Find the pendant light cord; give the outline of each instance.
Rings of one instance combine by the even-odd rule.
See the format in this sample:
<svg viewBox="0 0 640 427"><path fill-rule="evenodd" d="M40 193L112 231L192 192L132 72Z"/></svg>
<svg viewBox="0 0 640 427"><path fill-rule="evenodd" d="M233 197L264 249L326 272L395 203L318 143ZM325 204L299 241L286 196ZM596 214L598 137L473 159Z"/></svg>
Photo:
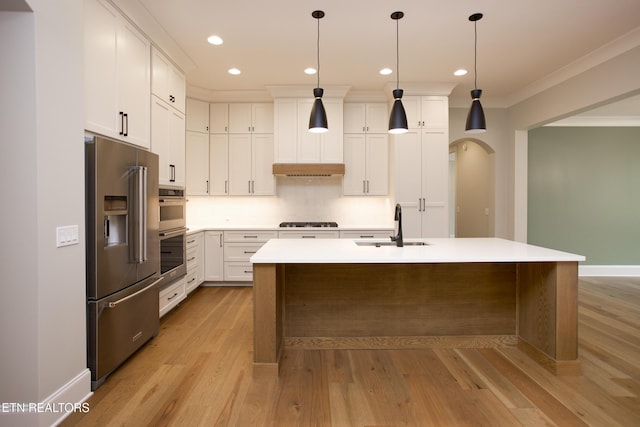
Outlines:
<svg viewBox="0 0 640 427"><path fill-rule="evenodd" d="M320 75L320 56L319 52L320 46L320 18L317 18L317 86L319 89Z"/></svg>
<svg viewBox="0 0 640 427"><path fill-rule="evenodd" d="M474 88L477 89L477 21L478 20L474 21Z"/></svg>
<svg viewBox="0 0 640 427"><path fill-rule="evenodd" d="M396 67L397 85L396 89L399 89L399 23L399 19L396 19L396 58L397 56Z"/></svg>

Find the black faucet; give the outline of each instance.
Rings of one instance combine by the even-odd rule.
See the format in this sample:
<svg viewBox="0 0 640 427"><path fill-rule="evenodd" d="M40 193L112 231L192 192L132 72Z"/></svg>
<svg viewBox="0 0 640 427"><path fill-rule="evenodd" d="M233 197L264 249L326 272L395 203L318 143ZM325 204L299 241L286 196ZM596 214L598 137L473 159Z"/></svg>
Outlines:
<svg viewBox="0 0 640 427"><path fill-rule="evenodd" d="M391 241L396 242L396 247L403 247L402 222L402 217L401 208L400 204L396 204L395 211L394 219L396 223L396 229L397 231L395 236L391 236Z"/></svg>

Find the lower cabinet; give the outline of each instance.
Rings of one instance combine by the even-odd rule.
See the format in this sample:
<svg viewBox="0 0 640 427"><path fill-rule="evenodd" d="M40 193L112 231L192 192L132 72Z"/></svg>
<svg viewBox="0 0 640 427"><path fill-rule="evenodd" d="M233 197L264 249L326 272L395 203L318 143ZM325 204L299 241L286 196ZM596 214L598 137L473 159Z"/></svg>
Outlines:
<svg viewBox="0 0 640 427"><path fill-rule="evenodd" d="M340 238L353 239L379 239L377 240L387 239L393 234L394 230L392 229L384 229L368 230L362 229L364 230L340 230Z"/></svg>
<svg viewBox="0 0 640 427"><path fill-rule="evenodd" d="M339 238L340 236L338 230L303 230L299 231L291 230L286 230L282 231L279 231L279 238L290 239L310 239L333 238Z"/></svg>
<svg viewBox="0 0 640 427"><path fill-rule="evenodd" d="M209 230L205 232L205 247L204 260L205 258L204 277L204 281L220 281L224 280L223 263L223 231Z"/></svg>
<svg viewBox="0 0 640 427"><path fill-rule="evenodd" d="M186 288L187 276L183 276L182 278L174 282L160 291L159 298L159 315L162 317L182 301L186 298Z"/></svg>
<svg viewBox="0 0 640 427"><path fill-rule="evenodd" d="M199 232L188 235L186 245L187 249L186 258L187 268L186 291L188 294L200 285L204 280L204 270L205 266L204 253L204 232Z"/></svg>
<svg viewBox="0 0 640 427"><path fill-rule="evenodd" d="M224 264L223 268L225 281L253 281L253 271L250 257L269 240L274 238L278 238L278 232L274 230L244 230L240 231L235 230L224 232Z"/></svg>

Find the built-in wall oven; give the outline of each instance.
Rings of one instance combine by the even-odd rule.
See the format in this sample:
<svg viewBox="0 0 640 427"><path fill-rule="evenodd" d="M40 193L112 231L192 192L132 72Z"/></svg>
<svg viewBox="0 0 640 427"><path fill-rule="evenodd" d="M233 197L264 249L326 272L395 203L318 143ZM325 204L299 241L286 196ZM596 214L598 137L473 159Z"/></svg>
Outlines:
<svg viewBox="0 0 640 427"><path fill-rule="evenodd" d="M163 286L166 286L176 279L186 274L186 202L184 194L184 189L168 188L159 188L159 211L160 222L159 227L160 249L160 272L163 279Z"/></svg>

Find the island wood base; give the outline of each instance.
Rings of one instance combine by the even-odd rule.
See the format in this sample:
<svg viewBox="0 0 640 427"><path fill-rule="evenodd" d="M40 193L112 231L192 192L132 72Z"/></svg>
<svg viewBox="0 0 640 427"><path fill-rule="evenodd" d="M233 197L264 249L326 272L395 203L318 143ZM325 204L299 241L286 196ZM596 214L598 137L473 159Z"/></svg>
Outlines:
<svg viewBox="0 0 640 427"><path fill-rule="evenodd" d="M280 354L286 347L313 349L377 348L435 348L516 346L556 375L580 375L580 366L577 360L577 262L535 262L531 263L332 264L254 264L254 375L278 375Z"/></svg>

